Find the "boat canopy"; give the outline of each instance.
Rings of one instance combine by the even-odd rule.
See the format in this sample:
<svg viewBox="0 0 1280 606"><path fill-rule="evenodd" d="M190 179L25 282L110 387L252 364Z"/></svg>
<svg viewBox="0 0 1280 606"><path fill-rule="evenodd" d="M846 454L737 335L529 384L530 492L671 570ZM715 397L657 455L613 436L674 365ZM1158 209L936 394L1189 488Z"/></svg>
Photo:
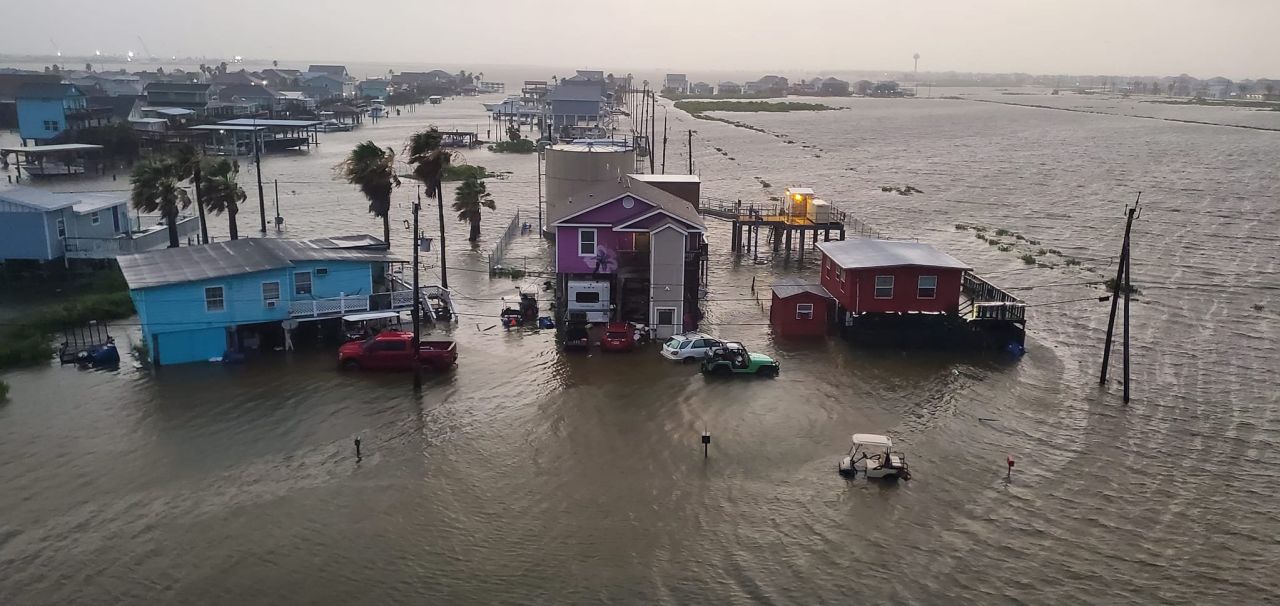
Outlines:
<svg viewBox="0 0 1280 606"><path fill-rule="evenodd" d="M852 434L852 441L855 446L880 446L887 449L892 448L892 442L890 438L886 436L875 434Z"/></svg>
<svg viewBox="0 0 1280 606"><path fill-rule="evenodd" d="M368 321L370 320L400 318L400 313L396 311L382 311L380 312L373 312L354 314L343 316L343 321L354 322Z"/></svg>

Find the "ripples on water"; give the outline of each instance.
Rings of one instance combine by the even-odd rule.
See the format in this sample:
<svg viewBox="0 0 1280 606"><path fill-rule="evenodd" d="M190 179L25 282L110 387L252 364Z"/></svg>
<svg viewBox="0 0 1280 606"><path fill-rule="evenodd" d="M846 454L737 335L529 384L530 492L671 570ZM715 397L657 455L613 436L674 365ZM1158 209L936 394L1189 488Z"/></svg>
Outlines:
<svg viewBox="0 0 1280 606"><path fill-rule="evenodd" d="M1095 387L1106 304L1079 303L1033 309L1028 357L1018 362L980 356L854 351L837 342L774 343L747 285L814 267L738 265L723 256L729 231L712 220L711 328L779 356L784 372L776 381L711 381L651 354L561 356L548 332L496 329L497 300L517 284L484 277L484 254L516 206L536 217L534 160L467 151L467 161L514 173L489 184L500 209L485 219L486 241L475 251L465 243L465 225L449 220L450 281L467 316L451 332L463 355L457 372L430 378L417 399L404 376L338 374L330 351L302 352L241 367L175 366L153 376L130 369L108 374L52 368L11 372L11 399L0 410L0 603L669 602L1151 603L1272 602L1280 589L1272 570L1277 559L1277 312L1277 133L936 99L847 100L839 113L734 115L777 137L670 114L673 132L696 127L695 156L709 196L760 202L792 183L814 186L827 199L893 235L935 243L1007 286L1054 285L1022 292L1032 305L1098 295L1087 283L1112 270L1124 205L1141 189L1145 210L1135 227L1134 402L1122 407L1117 386ZM398 148L409 133L425 124L485 128L478 102L455 100L347 133L325 135L318 151L266 159L265 177L279 180L288 237L381 231L354 190L332 181L331 168L354 143L367 139ZM902 443L917 479L895 487L842 481L832 469L854 431L885 431ZM1242 110L1138 104L1128 100L969 91L982 98L1275 127L1280 117ZM1088 261L1078 268L1033 268L953 227L957 221L1004 227ZM511 253L532 269L546 266L544 244L524 236ZM907 197L878 191L881 184L912 184L926 193ZM398 192L392 219L406 218L411 188ZM711 457L703 460L697 438L704 427L713 433ZM250 234L258 217L252 201L239 219ZM1018 459L1012 482L1004 481L1004 455ZM365 457L356 462L350 440L363 437ZM672 147L668 162L682 167L685 151Z"/></svg>

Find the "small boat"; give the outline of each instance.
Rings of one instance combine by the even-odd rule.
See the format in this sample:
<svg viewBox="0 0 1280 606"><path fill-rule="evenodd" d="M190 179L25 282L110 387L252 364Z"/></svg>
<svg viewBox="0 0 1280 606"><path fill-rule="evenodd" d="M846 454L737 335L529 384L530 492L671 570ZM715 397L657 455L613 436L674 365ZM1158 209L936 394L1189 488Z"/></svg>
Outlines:
<svg viewBox="0 0 1280 606"><path fill-rule="evenodd" d="M852 434L852 445L848 454L839 461L838 468L840 474L855 479L859 472L869 479L881 479L891 481L900 479L907 480L911 478L905 455L892 450L892 440L886 436L875 434Z"/></svg>
<svg viewBox="0 0 1280 606"><path fill-rule="evenodd" d="M331 119L323 122L317 127L320 132L345 132L353 130L353 125L341 123L336 120Z"/></svg>
<svg viewBox="0 0 1280 606"><path fill-rule="evenodd" d="M538 301L533 294L520 291L518 297L503 297L500 315L504 327L515 327L530 322L536 322L539 316Z"/></svg>

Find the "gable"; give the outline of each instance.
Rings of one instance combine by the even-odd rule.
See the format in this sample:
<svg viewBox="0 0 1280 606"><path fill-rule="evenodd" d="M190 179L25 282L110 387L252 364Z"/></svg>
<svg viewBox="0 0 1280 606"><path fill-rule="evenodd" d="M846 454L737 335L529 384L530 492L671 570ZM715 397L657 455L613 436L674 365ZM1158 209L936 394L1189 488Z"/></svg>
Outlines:
<svg viewBox="0 0 1280 606"><path fill-rule="evenodd" d="M661 209L655 209L650 212L632 219L625 223L617 225L615 229L626 231L657 231L666 227L671 227L686 233L690 231L702 231L701 226L693 225Z"/></svg>
<svg viewBox="0 0 1280 606"><path fill-rule="evenodd" d="M648 213L655 209L654 205L631 194L624 194L606 202L597 204L567 217L558 223L571 223L615 225L628 221ZM630 208L627 207L630 202Z"/></svg>

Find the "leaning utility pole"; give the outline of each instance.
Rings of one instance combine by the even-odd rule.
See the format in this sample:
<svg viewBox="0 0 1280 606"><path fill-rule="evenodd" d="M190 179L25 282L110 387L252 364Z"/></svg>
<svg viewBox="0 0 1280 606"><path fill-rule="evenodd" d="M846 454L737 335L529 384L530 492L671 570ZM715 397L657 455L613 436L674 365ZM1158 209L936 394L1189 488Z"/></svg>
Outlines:
<svg viewBox="0 0 1280 606"><path fill-rule="evenodd" d="M413 250L412 256L413 268L412 288L413 304L412 311L413 337L411 341L411 349L413 357L413 383L415 391L420 390L422 386L421 367L419 356L420 344L420 312L419 257L421 242L421 237L419 229L419 220L421 201L421 182L417 188L417 198L413 206L413 236L412 240Z"/></svg>
<svg viewBox="0 0 1280 606"><path fill-rule="evenodd" d="M260 207L261 232L266 235L267 227L265 217L265 207L264 192L262 178L259 132L256 127L256 118L253 141L254 143L254 154L257 177L257 185Z"/></svg>
<svg viewBox="0 0 1280 606"><path fill-rule="evenodd" d="M1124 335L1124 400L1127 404L1129 397L1129 357L1128 353L1129 295L1131 281L1129 277L1131 228L1140 200L1140 191L1134 205L1127 210L1127 217L1124 237L1115 280L1113 284L1112 302L1106 335L1100 374L1099 385L1105 387L1108 375L1110 354L1112 348L1115 323L1120 297L1122 293L1125 300Z"/></svg>
<svg viewBox="0 0 1280 606"><path fill-rule="evenodd" d="M666 109L664 106L664 134L662 151L661 170L662 174L665 174L665 162L668 138L668 119Z"/></svg>

